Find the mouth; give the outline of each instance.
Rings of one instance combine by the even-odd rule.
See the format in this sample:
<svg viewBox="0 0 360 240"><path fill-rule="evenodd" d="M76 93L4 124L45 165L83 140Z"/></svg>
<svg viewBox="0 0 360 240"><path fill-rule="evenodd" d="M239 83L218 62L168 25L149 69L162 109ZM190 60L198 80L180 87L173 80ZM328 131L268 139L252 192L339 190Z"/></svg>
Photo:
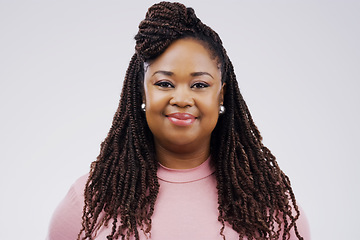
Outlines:
<svg viewBox="0 0 360 240"><path fill-rule="evenodd" d="M169 121L175 125L180 126L189 126L194 123L197 118L194 116L188 113L172 113L165 116L169 119Z"/></svg>

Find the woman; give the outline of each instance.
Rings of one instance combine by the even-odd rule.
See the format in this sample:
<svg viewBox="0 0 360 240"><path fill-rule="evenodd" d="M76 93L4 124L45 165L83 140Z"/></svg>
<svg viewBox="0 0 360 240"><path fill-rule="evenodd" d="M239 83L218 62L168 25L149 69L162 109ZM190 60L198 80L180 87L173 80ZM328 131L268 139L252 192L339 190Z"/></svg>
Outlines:
<svg viewBox="0 0 360 240"><path fill-rule="evenodd" d="M219 37L213 30L202 23L196 16L193 9L178 3L161 2L152 6L139 26L139 31L136 37L136 52L132 58L125 77L120 103L108 135L102 144L100 154L92 166L89 174L79 179L73 186L54 214L49 231L48 239L157 239L304 239L309 239L305 220L301 216L288 178L279 168L274 157L262 143L261 136L239 91L233 68Z"/></svg>

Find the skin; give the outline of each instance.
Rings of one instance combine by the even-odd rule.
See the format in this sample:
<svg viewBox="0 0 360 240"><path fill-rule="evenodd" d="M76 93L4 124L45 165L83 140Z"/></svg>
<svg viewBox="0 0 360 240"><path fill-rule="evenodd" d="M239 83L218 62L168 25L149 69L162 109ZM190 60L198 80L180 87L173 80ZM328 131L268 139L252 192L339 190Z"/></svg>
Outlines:
<svg viewBox="0 0 360 240"><path fill-rule="evenodd" d="M221 82L221 73L218 62L204 46L203 43L197 40L188 38L175 41L167 48L165 52L146 66L144 80L144 102L146 105L146 120L154 136L157 159L163 165L170 168L181 169L186 169L195 167L206 161L210 154L210 144L211 134L216 125L219 115L219 108L223 101L224 91L224 86Z"/></svg>

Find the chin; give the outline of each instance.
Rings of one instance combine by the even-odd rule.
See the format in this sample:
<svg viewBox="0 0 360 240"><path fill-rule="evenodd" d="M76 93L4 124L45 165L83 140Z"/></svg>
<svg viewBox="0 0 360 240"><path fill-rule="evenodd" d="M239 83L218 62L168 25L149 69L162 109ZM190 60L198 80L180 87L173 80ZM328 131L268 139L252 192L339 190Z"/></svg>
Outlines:
<svg viewBox="0 0 360 240"><path fill-rule="evenodd" d="M182 137L177 137L179 138L174 141L169 141L168 144L171 145L182 147L185 147L189 145L194 145L194 142L197 142L193 139L185 139Z"/></svg>
<svg viewBox="0 0 360 240"><path fill-rule="evenodd" d="M173 142L167 149L175 153L183 154L192 153L193 153L195 148L196 149L199 147L195 147L194 144L190 143L178 143L174 144Z"/></svg>

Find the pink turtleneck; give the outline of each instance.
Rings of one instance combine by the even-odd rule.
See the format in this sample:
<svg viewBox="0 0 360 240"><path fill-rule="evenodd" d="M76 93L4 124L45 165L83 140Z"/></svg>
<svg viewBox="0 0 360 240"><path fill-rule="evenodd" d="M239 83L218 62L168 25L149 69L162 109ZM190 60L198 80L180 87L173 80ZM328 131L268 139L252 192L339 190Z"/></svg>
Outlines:
<svg viewBox="0 0 360 240"><path fill-rule="evenodd" d="M216 179L214 175L214 170L210 164L209 159L196 168L183 170L171 169L161 166L158 168L158 176L160 187L158 197L156 201L152 218L151 239L158 240L221 240L223 239L220 234L221 224L218 220L218 202L216 184ZM76 181L71 188L54 213L50 225L47 240L63 240L76 239L81 227L81 220L83 205L83 194L84 188L88 175L85 175ZM309 239L309 232L307 223L305 218L301 218L298 222L298 228L305 239ZM238 240L238 234L226 223L224 234L227 240ZM97 234L96 239L104 239L111 233L111 223L110 228L102 227ZM140 240L147 239L140 229ZM292 234L291 239L298 239Z"/></svg>

